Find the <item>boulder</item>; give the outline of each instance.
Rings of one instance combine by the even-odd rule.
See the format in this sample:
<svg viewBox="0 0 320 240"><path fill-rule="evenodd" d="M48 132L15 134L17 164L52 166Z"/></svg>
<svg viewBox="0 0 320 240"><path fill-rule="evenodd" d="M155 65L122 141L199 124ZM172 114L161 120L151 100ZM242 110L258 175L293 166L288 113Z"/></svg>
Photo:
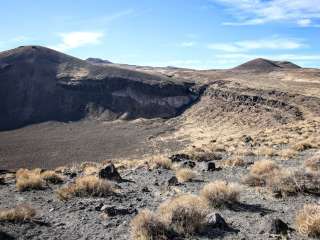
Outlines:
<svg viewBox="0 0 320 240"><path fill-rule="evenodd" d="M99 177L101 178L110 180L115 181L121 181L123 180L117 170L113 163L109 164L99 171Z"/></svg>
<svg viewBox="0 0 320 240"><path fill-rule="evenodd" d="M280 219L278 218L274 219L272 219L271 224L270 231L268 231L272 234L282 235L286 235L290 229L288 225Z"/></svg>

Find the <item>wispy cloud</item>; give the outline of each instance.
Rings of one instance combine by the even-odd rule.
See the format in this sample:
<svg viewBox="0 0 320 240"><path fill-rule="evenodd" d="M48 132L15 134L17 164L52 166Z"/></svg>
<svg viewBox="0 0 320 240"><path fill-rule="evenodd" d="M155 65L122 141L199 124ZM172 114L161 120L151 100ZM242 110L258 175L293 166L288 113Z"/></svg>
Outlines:
<svg viewBox="0 0 320 240"><path fill-rule="evenodd" d="M183 42L179 45L182 47L192 47L196 45L196 42L192 41L185 41L187 42Z"/></svg>
<svg viewBox="0 0 320 240"><path fill-rule="evenodd" d="M296 40L279 38L273 38L271 39L263 39L253 40L239 41L231 43L212 43L208 45L209 49L221 51L226 52L244 52L252 50L257 50L261 49L270 50L287 50L298 49L304 47L306 47L306 45L300 41Z"/></svg>
<svg viewBox="0 0 320 240"><path fill-rule="evenodd" d="M61 38L61 43L60 43L56 45L50 47L52 48L61 51L65 51L89 45L95 45L101 43L101 38L105 35L101 32L69 32L67 33L63 33L59 34Z"/></svg>
<svg viewBox="0 0 320 240"><path fill-rule="evenodd" d="M300 26L317 26L314 21L320 20L320 0L210 0L212 1L226 6L228 10L236 19L236 21L226 22L223 24L228 25L256 25L270 22L283 21L290 21L296 23Z"/></svg>

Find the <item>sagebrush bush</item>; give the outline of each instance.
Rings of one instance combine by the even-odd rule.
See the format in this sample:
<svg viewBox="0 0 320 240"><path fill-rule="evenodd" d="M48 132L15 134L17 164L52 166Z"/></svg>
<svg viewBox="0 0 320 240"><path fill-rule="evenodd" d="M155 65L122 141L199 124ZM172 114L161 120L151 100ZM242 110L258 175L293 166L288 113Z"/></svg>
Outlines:
<svg viewBox="0 0 320 240"><path fill-rule="evenodd" d="M155 156L154 158L153 156L151 163L157 168L170 169L172 169L172 160L166 157L162 156Z"/></svg>
<svg viewBox="0 0 320 240"><path fill-rule="evenodd" d="M267 179L269 179L271 175L277 174L280 169L280 167L274 162L270 160L261 160L256 162L251 166L249 174L243 179L244 183L248 184L250 186L265 186L266 184Z"/></svg>
<svg viewBox="0 0 320 240"><path fill-rule="evenodd" d="M55 172L56 171L47 170L49 171L45 171L40 174L41 178L45 181L53 184L58 184L63 183L63 177Z"/></svg>
<svg viewBox="0 0 320 240"><path fill-rule="evenodd" d="M304 166L305 166L307 170L312 171L320 171L320 153L319 151L316 155L306 160L305 159Z"/></svg>
<svg viewBox="0 0 320 240"><path fill-rule="evenodd" d="M320 205L316 204L308 204L303 207L303 209L299 211L296 217L296 222L297 230L298 230L300 234L305 235L311 237L320 237Z"/></svg>
<svg viewBox="0 0 320 240"><path fill-rule="evenodd" d="M228 159L223 162L224 165L227 166L232 167L236 167L236 166L238 167L245 166L245 163L243 159L239 158L235 158L233 159Z"/></svg>
<svg viewBox="0 0 320 240"><path fill-rule="evenodd" d="M142 210L138 215L133 218L130 224L131 230L131 234L132 240L169 240L168 232L167 227L158 217L157 215L152 212L148 210Z"/></svg>
<svg viewBox="0 0 320 240"><path fill-rule="evenodd" d="M180 183L188 182L192 180L197 176L196 172L188 168L181 168L176 171L176 176L177 178Z"/></svg>
<svg viewBox="0 0 320 240"><path fill-rule="evenodd" d="M162 221L173 230L177 233L185 235L191 235L196 233L200 231L205 226L206 222L206 217L209 212L208 204L205 200L198 196L188 194L172 198L162 203L158 208L157 213Z"/></svg>
<svg viewBox="0 0 320 240"><path fill-rule="evenodd" d="M218 180L217 181L209 183L204 186L200 192L200 196L207 200L210 205L215 207L219 207L227 205L230 205L239 202L240 196L240 185L235 183L227 183L226 181Z"/></svg>
<svg viewBox="0 0 320 240"><path fill-rule="evenodd" d="M75 183L70 184L67 186L60 188L57 192L59 199L63 200L67 200L75 196L78 197L90 197L88 196L97 197L103 197L108 195L112 193L113 191L112 185L109 181L101 179L95 176L84 176L76 179Z"/></svg>
<svg viewBox="0 0 320 240"><path fill-rule="evenodd" d="M35 189L33 190L40 190L45 188L45 181L42 179L41 174L41 170L39 169L30 170L26 169L19 169L16 174L16 187L18 191L23 191Z"/></svg>
<svg viewBox="0 0 320 240"><path fill-rule="evenodd" d="M28 205L19 205L14 208L6 209L0 209L0 221L17 222L23 222L31 220L36 215L36 211L33 208Z"/></svg>

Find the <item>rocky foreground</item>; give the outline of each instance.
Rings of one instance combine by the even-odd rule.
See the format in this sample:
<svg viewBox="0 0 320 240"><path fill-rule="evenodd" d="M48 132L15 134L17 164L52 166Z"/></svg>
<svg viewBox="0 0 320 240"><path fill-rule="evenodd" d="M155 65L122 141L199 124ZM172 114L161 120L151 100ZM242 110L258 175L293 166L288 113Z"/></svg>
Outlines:
<svg viewBox="0 0 320 240"><path fill-rule="evenodd" d="M37 169L14 172L2 171L0 191L1 199L0 224L1 239L216 239L308 239L313 236L319 237L320 232L319 227L313 228L297 217L306 204L317 206L320 193L319 184L320 164L319 139L311 138L298 142L288 140L287 149L279 148L280 144L274 143L272 148L255 148L257 143L266 140L262 137L242 136L238 143L243 149L242 153L230 153L223 144L212 143L206 147L167 157L155 156L148 160L110 162L100 163L84 163L80 165L58 168L53 171ZM36 211L21 216L21 204ZM6 210L20 205L20 212L8 216ZM180 211L179 216L186 216L176 219L171 211ZM318 225L320 213L312 218ZM145 208L154 212L145 212Z"/></svg>

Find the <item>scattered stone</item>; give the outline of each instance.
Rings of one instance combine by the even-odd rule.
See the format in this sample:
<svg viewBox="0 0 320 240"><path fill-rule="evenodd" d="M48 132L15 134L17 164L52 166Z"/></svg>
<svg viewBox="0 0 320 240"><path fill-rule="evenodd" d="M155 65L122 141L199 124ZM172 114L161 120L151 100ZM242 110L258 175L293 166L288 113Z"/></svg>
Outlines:
<svg viewBox="0 0 320 240"><path fill-rule="evenodd" d="M113 217L119 215L125 215L136 214L138 212L137 209L133 208L117 208L114 206L105 206L100 210L108 214L109 217Z"/></svg>
<svg viewBox="0 0 320 240"><path fill-rule="evenodd" d="M178 179L174 176L172 177L168 180L168 186L175 186L179 185L179 183Z"/></svg>
<svg viewBox="0 0 320 240"><path fill-rule="evenodd" d="M200 162L208 162L216 160L220 160L222 159L222 155L220 154L209 152L200 152L202 153L198 153L191 158L194 160Z"/></svg>
<svg viewBox="0 0 320 240"><path fill-rule="evenodd" d="M185 161L190 159L190 156L186 154L175 154L169 157L172 161L173 162L178 162Z"/></svg>
<svg viewBox="0 0 320 240"><path fill-rule="evenodd" d="M146 186L142 188L142 192L150 192L150 191L147 186Z"/></svg>
<svg viewBox="0 0 320 240"><path fill-rule="evenodd" d="M3 177L0 177L0 185L5 185L5 181Z"/></svg>
<svg viewBox="0 0 320 240"><path fill-rule="evenodd" d="M187 161L183 163L183 167L193 168L197 165L196 164L195 162L190 160L191 161Z"/></svg>
<svg viewBox="0 0 320 240"><path fill-rule="evenodd" d="M99 177L105 179L116 181L122 181L122 179L115 166L111 163L112 164L108 164L105 168L101 169L99 173Z"/></svg>
<svg viewBox="0 0 320 240"><path fill-rule="evenodd" d="M249 143L253 141L253 138L250 136L244 135L243 138L243 142L245 143Z"/></svg>
<svg viewBox="0 0 320 240"><path fill-rule="evenodd" d="M101 203L99 205L95 207L96 212L97 211L101 211L101 210L104 205L105 204Z"/></svg>
<svg viewBox="0 0 320 240"><path fill-rule="evenodd" d="M13 240L16 239L12 236L2 231L0 231L0 239L3 240Z"/></svg>
<svg viewBox="0 0 320 240"><path fill-rule="evenodd" d="M207 167L207 171L215 171L216 169L215 163L213 162L208 162Z"/></svg>
<svg viewBox="0 0 320 240"><path fill-rule="evenodd" d="M274 234L281 235L279 234L286 235L290 229L287 224L280 219L278 218L271 220L271 226L270 233L272 234Z"/></svg>
<svg viewBox="0 0 320 240"><path fill-rule="evenodd" d="M211 213L213 214L209 214L208 219L208 225L212 227L221 229L222 230L227 230L231 228L229 226L221 215L217 213Z"/></svg>

